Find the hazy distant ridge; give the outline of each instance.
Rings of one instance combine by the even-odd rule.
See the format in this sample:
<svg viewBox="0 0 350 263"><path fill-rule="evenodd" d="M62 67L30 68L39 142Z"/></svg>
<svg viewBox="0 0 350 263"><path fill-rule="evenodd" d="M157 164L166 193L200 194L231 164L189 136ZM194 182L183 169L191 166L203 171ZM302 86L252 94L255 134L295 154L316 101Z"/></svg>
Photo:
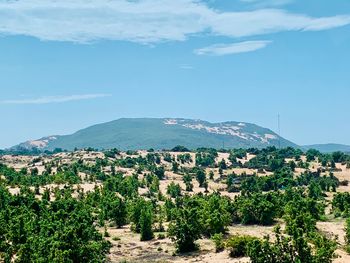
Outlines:
<svg viewBox="0 0 350 263"><path fill-rule="evenodd" d="M302 147L305 149L315 149L321 151L319 152L329 153L337 151L347 152L350 153L350 146L348 145L339 144L335 144L329 143L331 144L323 144L307 145Z"/></svg>

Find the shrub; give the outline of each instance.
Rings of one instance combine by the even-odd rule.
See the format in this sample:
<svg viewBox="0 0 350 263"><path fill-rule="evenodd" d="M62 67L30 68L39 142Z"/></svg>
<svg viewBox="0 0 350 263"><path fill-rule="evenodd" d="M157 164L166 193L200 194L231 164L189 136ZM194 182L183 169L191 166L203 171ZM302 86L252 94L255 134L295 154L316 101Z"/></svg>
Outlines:
<svg viewBox="0 0 350 263"><path fill-rule="evenodd" d="M257 239L249 243L247 253L250 258L252 263L273 263L277 262L286 263L296 263L300 262L307 263L331 263L333 258L335 258L335 252L337 245L334 240L330 240L318 233L314 235L313 239L309 240L306 238L301 229L296 229L293 232L293 236L282 236L278 226L275 230L275 235L276 241L272 244L267 236L262 240ZM309 245L309 241L313 242L313 246Z"/></svg>
<svg viewBox="0 0 350 263"><path fill-rule="evenodd" d="M215 245L215 249L216 253L223 251L225 247L225 244L223 238L223 234L221 233L217 233L219 234L214 234L211 238Z"/></svg>
<svg viewBox="0 0 350 263"><path fill-rule="evenodd" d="M257 238L249 236L233 236L225 242L225 246L230 252L230 257L231 257L235 258L248 256L248 245L252 242L257 239Z"/></svg>
<svg viewBox="0 0 350 263"><path fill-rule="evenodd" d="M158 235L158 239L161 240L166 238L165 234L161 233L159 234Z"/></svg>

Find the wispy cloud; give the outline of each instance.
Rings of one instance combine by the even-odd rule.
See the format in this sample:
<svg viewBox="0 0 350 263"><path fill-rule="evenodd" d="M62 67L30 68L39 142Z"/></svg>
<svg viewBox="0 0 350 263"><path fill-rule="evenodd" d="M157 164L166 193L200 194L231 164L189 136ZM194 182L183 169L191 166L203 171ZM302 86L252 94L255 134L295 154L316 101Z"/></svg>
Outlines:
<svg viewBox="0 0 350 263"><path fill-rule="evenodd" d="M180 66L179 65L180 69L186 70L190 70L194 69L194 67L190 65L186 64L181 65Z"/></svg>
<svg viewBox="0 0 350 263"><path fill-rule="evenodd" d="M51 41L67 41L83 43L104 39L111 40L123 40L141 43L156 43L162 41L182 41L193 35L208 34L237 38L284 31L299 31L324 30L350 24L350 15L344 15L325 17L313 17L303 14L292 13L279 9L259 9L251 11L241 12L218 11L206 5L204 1L196 0L120 0L116 1L106 0L73 0L28 0L8 1L0 0L0 35L25 35ZM288 0L279 0L284 2Z"/></svg>
<svg viewBox="0 0 350 263"><path fill-rule="evenodd" d="M37 98L27 99L6 100L0 101L1 104L41 104L60 103L74 101L86 100L100 98L112 96L109 94L82 94L84 95L79 95L59 96L46 96Z"/></svg>
<svg viewBox="0 0 350 263"><path fill-rule="evenodd" d="M293 0L239 0L242 2L254 5L256 7L277 7L286 5L291 3L295 1Z"/></svg>
<svg viewBox="0 0 350 263"><path fill-rule="evenodd" d="M210 55L219 56L232 54L245 53L255 51L264 48L269 44L272 42L270 41L246 41L244 42L235 43L229 44L217 44L199 49L195 50L195 54L200 55Z"/></svg>

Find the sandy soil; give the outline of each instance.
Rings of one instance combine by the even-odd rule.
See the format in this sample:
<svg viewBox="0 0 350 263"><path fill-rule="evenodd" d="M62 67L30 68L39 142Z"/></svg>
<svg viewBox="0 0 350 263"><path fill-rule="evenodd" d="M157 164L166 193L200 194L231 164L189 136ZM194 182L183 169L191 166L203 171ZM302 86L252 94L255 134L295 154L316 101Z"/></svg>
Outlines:
<svg viewBox="0 0 350 263"><path fill-rule="evenodd" d="M130 230L130 226L126 226L120 229L109 227L108 231L110 235L109 239L113 245L110 255L111 261L117 263L126 259L130 262L204 262L225 263L232 262L236 263L241 262L249 262L249 258L233 259L229 258L228 252L216 253L213 242L208 239L199 240L200 251L179 256L175 254L175 249L173 244L169 238L161 239L157 238L159 233L155 233L156 239L146 242L141 242L139 235L134 233ZM32 169L36 167L40 174L44 171L45 163L56 162L60 164L69 164L81 159L87 164L91 164L95 163L96 158L104 159L104 155L99 152L91 152L81 151L73 153L61 153L51 156L43 158L36 162L32 162L38 157L16 156L1 156L0 162L19 170L23 168ZM344 219L334 219L330 218L327 222L317 222L317 228L330 237L338 237L339 248L336 253L340 256L333 262L338 263L343 263L350 262L350 257L345 251L341 250L345 243ZM267 235L273 235L273 227L251 226L246 226L236 225L229 227L229 235L249 235L262 238ZM162 157L162 165L166 166L165 180L160 180L160 189L164 195L166 193L168 185L172 182L178 183L184 192L185 188L182 175L171 172L171 163L165 162ZM228 193L226 190L226 185L224 181L220 182L218 168L208 168L206 170L207 176L211 170L214 172L214 180L209 180L208 192L219 191L224 195L233 198L240 193ZM339 164L335 164L339 170L333 173L340 181L350 180L350 169L347 169L345 165ZM238 175L246 174L250 175L258 173L256 169L236 168L224 170L224 178L229 174L234 173ZM95 185L100 186L100 183L93 183L85 182L78 185L73 185L76 190L79 186L86 192L94 190ZM206 191L200 186L194 177L192 182L194 187L192 194ZM127 176L131 176L135 171L132 169L116 167L116 170L122 172ZM217 163L223 159L229 164L229 154L225 153L220 153L216 159ZM193 161L190 163L182 164L183 167L194 167L195 153L190 153ZM64 185L56 185L52 184L44 187L40 187L40 194L47 188L64 187ZM311 162L310 170L315 171L321 166L318 162ZM348 186L340 186L337 191L340 192L350 192L350 185ZM249 155L245 158L238 160L244 163L255 157L254 155ZM8 188L13 195L19 192L19 188ZM138 154L144 157L149 153L146 151L137 151ZM169 152L173 157L177 158L177 156L185 153ZM335 193L328 193L327 201L331 201ZM139 188L139 194L146 194L147 189ZM296 176L306 170L298 168L296 170ZM126 153L121 153L116 159L127 157ZM105 172L110 173L110 167L106 167ZM271 173L258 174L260 176L270 175ZM85 174L80 174L81 178L85 180ZM327 214L331 213L329 205L327 209ZM301 158L304 162L307 158L303 156ZM53 173L57 169L53 167ZM137 157L136 154L130 157ZM286 159L287 162L292 159ZM143 175L138 176L141 179Z"/></svg>

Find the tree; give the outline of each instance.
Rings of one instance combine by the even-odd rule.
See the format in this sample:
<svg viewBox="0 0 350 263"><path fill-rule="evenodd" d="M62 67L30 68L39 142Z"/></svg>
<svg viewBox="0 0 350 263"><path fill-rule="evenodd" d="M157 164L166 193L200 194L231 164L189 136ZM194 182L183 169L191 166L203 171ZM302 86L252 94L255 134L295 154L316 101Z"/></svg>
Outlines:
<svg viewBox="0 0 350 263"><path fill-rule="evenodd" d="M220 179L222 179L223 175L223 169L220 167L218 171L220 176Z"/></svg>
<svg viewBox="0 0 350 263"><path fill-rule="evenodd" d="M110 216L115 223L118 228L119 228L126 224L127 220L127 213L126 206L124 202L121 198L117 197L110 203L110 210L108 211L110 215Z"/></svg>
<svg viewBox="0 0 350 263"><path fill-rule="evenodd" d="M214 180L214 173L211 169L209 173L209 178L210 180Z"/></svg>
<svg viewBox="0 0 350 263"><path fill-rule="evenodd" d="M172 170L174 173L178 173L179 169L179 164L175 161L173 161L172 164Z"/></svg>
<svg viewBox="0 0 350 263"><path fill-rule="evenodd" d="M344 161L345 159L346 158L344 153L339 151L332 153L332 159L333 159L335 163L340 163Z"/></svg>
<svg viewBox="0 0 350 263"><path fill-rule="evenodd" d="M129 208L129 216L130 220L132 223L132 230L137 233L140 233L141 231L141 220L140 220L143 209L149 205L149 202L140 197L130 202L129 205L128 210Z"/></svg>
<svg viewBox="0 0 350 263"><path fill-rule="evenodd" d="M274 196L267 194L256 193L244 196L240 196L236 198L233 204L234 208L233 219L243 224L252 224L271 225L276 217L277 211L276 207L274 203Z"/></svg>
<svg viewBox="0 0 350 263"><path fill-rule="evenodd" d="M235 185L236 176L235 174L231 174L229 175L228 176L226 181L227 187L227 191L230 192L235 192L239 191Z"/></svg>
<svg viewBox="0 0 350 263"><path fill-rule="evenodd" d="M210 192L208 190L209 184L208 186L208 182L206 179L203 184L204 190L205 188L205 193L206 193Z"/></svg>
<svg viewBox="0 0 350 263"><path fill-rule="evenodd" d="M174 243L175 242L177 250L180 253L193 251L198 248L195 241L201 237L201 227L199 219L199 209L198 211L199 204L197 200L186 197L184 201L183 207L179 207L175 208L173 212L174 220L170 223L168 231L169 235Z"/></svg>
<svg viewBox="0 0 350 263"><path fill-rule="evenodd" d="M158 180L163 180L165 175L165 170L163 166L159 166L161 167L156 167L155 172L154 170L154 174L160 179Z"/></svg>
<svg viewBox="0 0 350 263"><path fill-rule="evenodd" d="M186 186L186 191L191 192L193 190L192 177L191 175L187 173L187 175L186 173L183 177L183 180Z"/></svg>
<svg viewBox="0 0 350 263"><path fill-rule="evenodd" d="M331 168L334 169L336 168L336 164L334 160L332 160L331 163Z"/></svg>
<svg viewBox="0 0 350 263"><path fill-rule="evenodd" d="M211 236L215 234L221 233L225 234L227 226L231 223L230 204L229 198L221 197L219 193L215 193L210 195L202 201L200 217L203 233L207 236Z"/></svg>
<svg viewBox="0 0 350 263"><path fill-rule="evenodd" d="M295 162L294 161L290 161L289 164L290 167L293 172L294 172L297 166Z"/></svg>
<svg viewBox="0 0 350 263"><path fill-rule="evenodd" d="M200 187L203 187L204 183L206 180L206 176L205 171L201 170L198 170L196 174L196 178L198 182Z"/></svg>
<svg viewBox="0 0 350 263"><path fill-rule="evenodd" d="M169 163L172 162L172 157L170 153L165 153L164 156L164 161L169 162Z"/></svg>
<svg viewBox="0 0 350 263"><path fill-rule="evenodd" d="M224 159L222 159L219 164L219 168L221 168L223 170L227 169L227 165Z"/></svg>
<svg viewBox="0 0 350 263"><path fill-rule="evenodd" d="M153 215L152 206L149 204L148 204L141 210L140 221L140 227L141 237L141 241L147 241L153 239L154 235L153 236L153 231L152 227L153 223Z"/></svg>
<svg viewBox="0 0 350 263"><path fill-rule="evenodd" d="M215 164L215 159L217 156L217 152L214 150L210 150L206 152L205 151L199 152L197 152L195 161L197 166L207 167L212 166Z"/></svg>
<svg viewBox="0 0 350 263"><path fill-rule="evenodd" d="M174 184L176 183L172 182L168 185L167 190L167 194L171 196L173 198L175 198L181 196L181 188L179 184Z"/></svg>
<svg viewBox="0 0 350 263"><path fill-rule="evenodd" d="M177 145L179 146L175 146L171 151L176 152L189 152L190 150L183 146Z"/></svg>
<svg viewBox="0 0 350 263"><path fill-rule="evenodd" d="M313 181L309 184L308 189L308 194L309 198L316 199L316 200L321 198L322 196L322 190L319 184L318 184L314 181Z"/></svg>

